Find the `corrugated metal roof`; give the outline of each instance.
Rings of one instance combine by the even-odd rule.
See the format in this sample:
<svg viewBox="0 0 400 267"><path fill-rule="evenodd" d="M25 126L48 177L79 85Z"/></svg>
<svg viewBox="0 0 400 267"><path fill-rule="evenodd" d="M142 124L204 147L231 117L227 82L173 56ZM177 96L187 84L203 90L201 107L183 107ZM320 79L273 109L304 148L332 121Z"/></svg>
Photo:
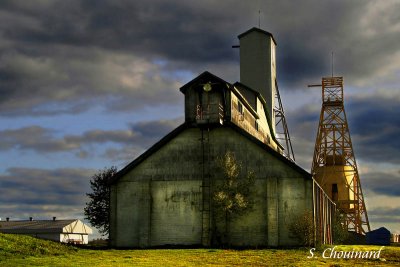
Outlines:
<svg viewBox="0 0 400 267"><path fill-rule="evenodd" d="M19 221L0 221L0 232L7 233L52 233L56 232L63 233L63 228L78 220L76 219L70 219L68 220L35 220L29 221L31 220Z"/></svg>

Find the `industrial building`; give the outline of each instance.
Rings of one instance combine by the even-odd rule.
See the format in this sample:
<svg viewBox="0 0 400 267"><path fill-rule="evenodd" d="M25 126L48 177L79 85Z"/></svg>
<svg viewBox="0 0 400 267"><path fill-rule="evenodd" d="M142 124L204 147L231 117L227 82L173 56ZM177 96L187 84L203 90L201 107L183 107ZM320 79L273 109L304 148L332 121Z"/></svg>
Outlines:
<svg viewBox="0 0 400 267"><path fill-rule="evenodd" d="M23 220L13 221L6 217L6 221L0 221L0 232L2 233L27 235L43 239L51 240L64 243L83 244L88 244L88 235L92 233L92 229L81 221L76 219L58 220L54 216L52 220L33 220L32 217L28 220Z"/></svg>
<svg viewBox="0 0 400 267"><path fill-rule="evenodd" d="M322 233L318 236L324 244L332 241L331 224L334 205L310 174L285 155L285 149L279 141L276 133L275 98L277 91L276 66L276 42L271 33L257 28L253 28L238 36L240 43L240 82L231 83L206 71L180 88L185 97L185 122L170 133L116 174L111 183L111 194L110 241L114 247L147 247L167 245L194 245L211 246L218 245L221 234L218 230L213 202L213 189L225 178L218 165L218 160L227 152L232 152L244 171L253 173L255 181L251 189L252 209L231 221L228 233L230 246L291 246L300 245L289 228L299 216L308 212L314 214L314 223Z"/></svg>

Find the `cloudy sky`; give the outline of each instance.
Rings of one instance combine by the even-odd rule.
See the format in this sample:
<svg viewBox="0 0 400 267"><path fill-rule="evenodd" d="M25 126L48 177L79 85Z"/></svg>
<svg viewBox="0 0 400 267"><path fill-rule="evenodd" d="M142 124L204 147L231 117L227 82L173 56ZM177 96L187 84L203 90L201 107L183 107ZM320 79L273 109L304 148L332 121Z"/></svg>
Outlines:
<svg viewBox="0 0 400 267"><path fill-rule="evenodd" d="M331 53L334 52L334 73L345 77L345 106L369 216L372 228L383 226L400 233L400 116L399 105L400 98L400 1L337 0L275 1L206 0L202 1L174 0L168 1L78 0L1 0L0 8L0 217L49 219L53 216L60 218L82 218L91 175L100 169L114 165L121 168L127 164L183 121L183 97L178 88L206 70L232 83L239 80L239 53L230 46L238 44L237 35L260 23L261 28L272 33L277 41L278 81L298 164L309 170L311 162L321 103L321 91L316 88L307 88L307 84L318 83L322 77L331 75Z"/></svg>

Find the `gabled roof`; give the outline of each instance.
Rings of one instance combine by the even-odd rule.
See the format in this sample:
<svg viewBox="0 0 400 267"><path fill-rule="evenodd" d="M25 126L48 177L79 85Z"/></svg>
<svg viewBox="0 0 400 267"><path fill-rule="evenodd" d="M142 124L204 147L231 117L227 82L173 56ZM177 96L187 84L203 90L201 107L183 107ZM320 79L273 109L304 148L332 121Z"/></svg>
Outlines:
<svg viewBox="0 0 400 267"><path fill-rule="evenodd" d="M38 220L8 221L0 221L0 232L7 233L67 233L83 233L90 234L92 233L92 229L86 225L83 224L80 220L74 219L69 219L67 220ZM84 225L85 230L82 232L82 225Z"/></svg>
<svg viewBox="0 0 400 267"><path fill-rule="evenodd" d="M183 93L194 84L204 84L211 81L220 83L225 84L230 87L231 85L231 84L222 79L215 75L207 71L204 71L204 72L200 74L195 78L184 85L180 88L180 91Z"/></svg>
<svg viewBox="0 0 400 267"><path fill-rule="evenodd" d="M255 117L258 118L258 115L255 109L251 106L246 98L242 95L240 91L236 89L233 85L229 83L215 75L207 71L205 71L195 78L184 85L180 88L180 91L185 94L187 90L193 86L197 85L201 85L210 82L215 84L216 83L224 84L226 85L226 89L234 92L235 94L242 102Z"/></svg>
<svg viewBox="0 0 400 267"><path fill-rule="evenodd" d="M309 178L312 179L312 175L294 162L290 160L286 157L275 150L258 139L246 131L235 124L231 122L227 121L229 122L225 122L225 125L229 125L230 127L249 139L255 143L260 147L277 157L280 160L287 164L291 167L304 175Z"/></svg>
<svg viewBox="0 0 400 267"><path fill-rule="evenodd" d="M177 136L187 128L194 127L184 123L178 127L168 134L158 142L122 169L114 176L110 182L110 184L114 184L127 173L133 169L138 165L157 151L171 140ZM291 167L304 175L312 180L312 175L298 165L273 149L247 132L243 129L231 122L227 121L222 127L228 127L236 131L253 142L257 144L257 145L275 156L280 160Z"/></svg>
<svg viewBox="0 0 400 267"><path fill-rule="evenodd" d="M183 93L192 86L209 82L216 82L228 85L227 86L227 90L233 91L243 102L249 109L253 109L241 93L235 86L240 87L246 90L249 90L255 94L261 101L264 106L264 110L268 113L266 106L266 101L259 92L254 90L239 82L237 82L233 85L213 74L207 71L205 71L198 76L181 87L180 90ZM152 146L142 154L114 175L109 184L115 184L119 179L146 159L159 149L186 129L193 127L185 122L176 128ZM308 177L311 178L311 174L306 171L302 168L253 136L238 126L231 122L227 121L225 124L253 141L263 148L272 153L280 159ZM276 140L275 134L271 134L273 139L282 149L282 145ZM271 122L268 115L266 116L270 128L272 129Z"/></svg>
<svg viewBox="0 0 400 267"><path fill-rule="evenodd" d="M276 46L277 44L276 40L275 40L273 35L269 32L261 29L259 28L254 27L250 29L243 33L239 35L238 34L238 39L240 39L246 35L247 35L252 32L257 32L267 35L271 37L275 44Z"/></svg>
<svg viewBox="0 0 400 267"><path fill-rule="evenodd" d="M240 100L252 114L254 116L255 116L258 120L259 116L256 110L256 107L254 107L250 104L248 100L239 89L234 86L230 86L229 88Z"/></svg>
<svg viewBox="0 0 400 267"><path fill-rule="evenodd" d="M266 102L264 98L261 94L261 93L256 90L255 90L240 82L235 82L233 85L237 87L240 90L246 90L252 92L254 95L259 97L263 103L267 103Z"/></svg>
<svg viewBox="0 0 400 267"><path fill-rule="evenodd" d="M114 175L109 184L113 184L120 179L120 178L131 170L159 149L166 144L184 130L188 128L188 124L184 123L183 124L179 126L165 136L159 141L152 146L142 154Z"/></svg>

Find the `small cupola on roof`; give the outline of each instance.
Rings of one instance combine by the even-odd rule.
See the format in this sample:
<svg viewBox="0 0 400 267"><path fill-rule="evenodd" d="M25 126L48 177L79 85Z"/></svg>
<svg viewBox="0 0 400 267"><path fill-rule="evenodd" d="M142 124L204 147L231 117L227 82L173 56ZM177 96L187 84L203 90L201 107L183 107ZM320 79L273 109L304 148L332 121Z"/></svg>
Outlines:
<svg viewBox="0 0 400 267"><path fill-rule="evenodd" d="M232 85L207 71L205 71L197 77L180 88L180 90L185 96L185 123L200 125L217 124L223 124L226 108L226 96L224 92L226 89L231 87Z"/></svg>
<svg viewBox="0 0 400 267"><path fill-rule="evenodd" d="M245 85L259 92L263 96L267 103L268 115L271 120L273 127L275 126L274 106L277 82L276 81L276 56L275 58L276 43L272 34L258 28L252 28L238 36L240 44L240 82Z"/></svg>

